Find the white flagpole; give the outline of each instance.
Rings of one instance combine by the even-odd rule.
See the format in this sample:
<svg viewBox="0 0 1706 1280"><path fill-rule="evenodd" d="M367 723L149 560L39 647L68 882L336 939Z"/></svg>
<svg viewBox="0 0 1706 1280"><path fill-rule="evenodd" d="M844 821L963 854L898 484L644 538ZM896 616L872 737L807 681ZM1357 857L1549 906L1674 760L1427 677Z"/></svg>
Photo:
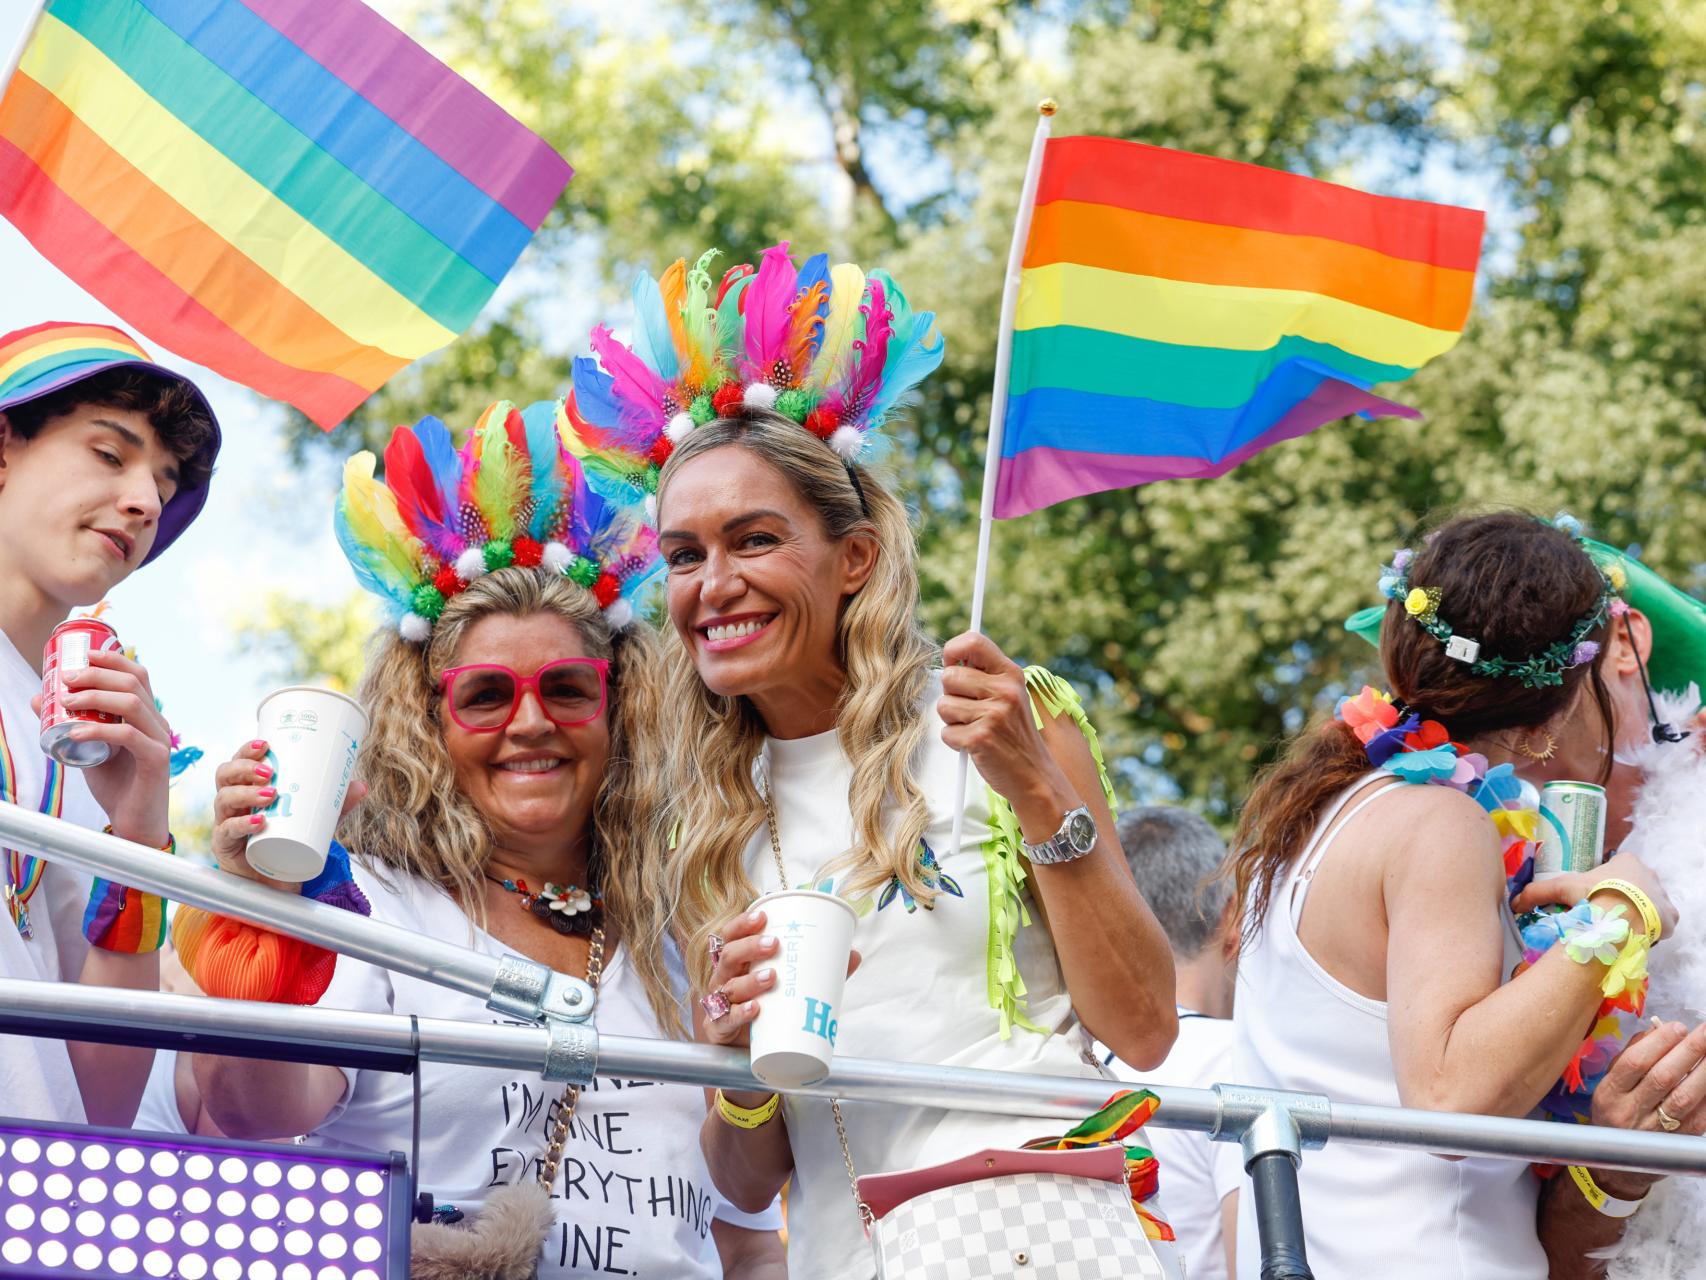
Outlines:
<svg viewBox="0 0 1706 1280"><path fill-rule="evenodd" d="M5 92L11 81L33 36L49 0L35 0L18 39L8 56L0 73L0 98L4 98Z"/></svg>
<svg viewBox="0 0 1706 1280"><path fill-rule="evenodd" d="M1030 230L1045 147L1057 105L1053 99L1044 99L1038 106L1038 118L1014 226L1002 299L980 509L980 522L969 630L980 633L987 583L996 491L1002 454L1009 383L1014 324L1024 257ZM969 775L969 757L960 752L950 856L959 854L963 840L965 794Z"/></svg>

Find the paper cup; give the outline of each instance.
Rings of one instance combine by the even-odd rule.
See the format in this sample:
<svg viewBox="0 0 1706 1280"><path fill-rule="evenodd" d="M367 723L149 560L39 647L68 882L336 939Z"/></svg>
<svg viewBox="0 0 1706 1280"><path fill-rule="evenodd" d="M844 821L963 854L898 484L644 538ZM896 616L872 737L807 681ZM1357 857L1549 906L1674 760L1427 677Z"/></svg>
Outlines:
<svg viewBox="0 0 1706 1280"><path fill-rule="evenodd" d="M358 748L367 731L368 717L353 699L320 687L292 686L270 693L258 707L258 736L268 742L266 761L275 771L268 784L278 789L274 802L261 812L267 820L262 832L249 840L246 857L252 867L266 877L300 883L315 878L324 867L354 770Z"/></svg>
<svg viewBox="0 0 1706 1280"><path fill-rule="evenodd" d="M758 997L759 1015L751 1025L751 1070L765 1084L784 1087L814 1084L829 1075L856 919L854 909L840 897L811 890L784 890L761 897L751 907L767 914L766 932L778 938L781 947L770 965L777 975L773 988Z"/></svg>

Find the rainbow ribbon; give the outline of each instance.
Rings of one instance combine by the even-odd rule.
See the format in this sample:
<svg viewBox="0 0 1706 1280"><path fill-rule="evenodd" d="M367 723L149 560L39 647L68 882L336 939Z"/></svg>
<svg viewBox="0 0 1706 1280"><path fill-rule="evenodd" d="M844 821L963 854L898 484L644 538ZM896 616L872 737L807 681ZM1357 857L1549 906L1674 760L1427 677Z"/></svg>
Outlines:
<svg viewBox="0 0 1706 1280"><path fill-rule="evenodd" d="M1169 1223L1144 1203L1155 1195L1159 1184L1159 1163L1149 1148L1136 1144L1124 1144L1123 1139L1139 1130L1159 1109L1159 1098L1149 1090L1126 1090L1114 1095L1103 1107L1062 1136L1037 1139L1024 1144L1023 1149L1040 1151L1081 1149L1120 1143L1124 1146L1126 1182L1133 1206L1149 1240L1174 1241L1175 1235Z"/></svg>
<svg viewBox="0 0 1706 1280"><path fill-rule="evenodd" d="M21 935L27 939L31 936L27 905L40 885L47 864L41 857L6 848L7 884L5 894L8 912ZM45 770L42 796L38 811L56 818L61 815L64 790L64 767L55 759L44 756ZM10 803L18 803L18 775L10 744L5 731L4 719L0 716L0 798Z"/></svg>

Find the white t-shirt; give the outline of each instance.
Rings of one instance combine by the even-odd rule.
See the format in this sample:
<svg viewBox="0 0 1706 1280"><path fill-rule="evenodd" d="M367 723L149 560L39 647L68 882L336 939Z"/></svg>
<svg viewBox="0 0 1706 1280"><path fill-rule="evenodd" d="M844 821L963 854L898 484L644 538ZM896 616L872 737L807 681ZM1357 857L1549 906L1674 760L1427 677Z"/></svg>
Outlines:
<svg viewBox="0 0 1706 1280"><path fill-rule="evenodd" d="M32 937L23 938L7 913L0 914L0 978L77 982L89 949L80 927L93 878L78 869L49 864L27 908ZM64 1041L36 1037L0 1036L0 1107L9 1117L80 1124L86 1117ZM17 774L17 803L32 810L40 805L47 759L39 749L40 722L29 701L41 688L41 677L0 632L0 720ZM62 818L96 831L106 824L105 814L93 799L81 769L65 769Z"/></svg>
<svg viewBox="0 0 1706 1280"><path fill-rule="evenodd" d="M186 1135L191 1132L183 1120L177 1097L175 1076L178 1053L172 1050L160 1049L155 1052L151 1070L133 1127L139 1131Z"/></svg>
<svg viewBox="0 0 1706 1280"><path fill-rule="evenodd" d="M704 1093L696 1087L601 1077L581 1092L554 1189L560 1219L546 1239L540 1276L631 1274L661 1280L715 1280L722 1271L711 1229L713 1218L756 1229L779 1229L780 1214L745 1215L719 1197L708 1175L697 1137L705 1115ZM490 1188L537 1177L563 1086L524 1072L431 1062L422 1066L421 1187L441 1203L477 1211ZM413 1097L410 1076L348 1069L349 1092L309 1140L326 1145L405 1154L410 1149ZM428 1016L484 1023L504 1022L478 999L342 956L321 1007ZM377 919L498 957L510 949L474 925L444 892L424 881L388 872L384 880L357 863L354 874ZM660 1030L640 984L620 948L607 961L597 999L596 1026L604 1034L657 1038Z"/></svg>
<svg viewBox="0 0 1706 1280"><path fill-rule="evenodd" d="M1244 1185L1239 1144L1213 1141L1205 1133L1151 1126L1145 1128L1146 1141L1160 1163L1160 1188L1190 1280L1229 1280L1220 1214L1221 1201ZM1137 1083L1207 1089L1217 1083L1232 1083L1233 1021L1211 1018L1179 1005L1179 1035L1165 1062L1154 1071L1140 1072L1114 1057L1108 1065L1121 1080ZM1098 1044L1105 1061L1112 1056Z"/></svg>
<svg viewBox="0 0 1706 1280"><path fill-rule="evenodd" d="M951 833L959 757L941 742L939 672L926 689L921 789L931 808L923 843L939 865L941 892L928 911L897 887L848 897L858 914L853 944L863 961L846 985L836 1044L837 1055L1077 1077L1106 1076L1075 1013L1051 939L1026 892L1032 925L1018 929L1014 954L1027 993L1026 1014L1043 1032L1014 1027L1006 1038L989 994L991 879L985 857L990 815L984 782L971 767L962 851L951 855ZM789 1266L791 1274L816 1280L870 1280L876 1264L852 1202L830 1106L825 1099L786 1097L785 1113L795 1166L789 1204ZM848 795L853 771L835 731L802 739L766 739L762 766L768 773L789 886L832 884L838 893L847 880L828 866L854 843ZM1024 1116L1018 1103L1000 1115L846 1101L842 1107L855 1167L862 1174L898 1171L1063 1132L1071 1122ZM781 888L768 836L762 825L745 853L746 874L761 893Z"/></svg>

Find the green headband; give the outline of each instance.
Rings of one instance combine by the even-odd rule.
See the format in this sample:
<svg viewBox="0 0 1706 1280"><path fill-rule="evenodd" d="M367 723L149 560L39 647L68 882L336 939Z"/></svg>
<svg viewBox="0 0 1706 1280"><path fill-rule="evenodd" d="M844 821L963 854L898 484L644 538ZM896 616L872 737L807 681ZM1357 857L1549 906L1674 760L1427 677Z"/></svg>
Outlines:
<svg viewBox="0 0 1706 1280"><path fill-rule="evenodd" d="M1616 566L1622 569L1626 582L1620 594L1629 605L1646 616L1652 628L1653 644L1648 666L1651 683L1657 690L1680 691L1693 682L1706 689L1706 604L1670 584L1631 555L1583 537L1581 544L1604 571ZM1385 604L1363 608L1345 621L1345 628L1378 648Z"/></svg>

